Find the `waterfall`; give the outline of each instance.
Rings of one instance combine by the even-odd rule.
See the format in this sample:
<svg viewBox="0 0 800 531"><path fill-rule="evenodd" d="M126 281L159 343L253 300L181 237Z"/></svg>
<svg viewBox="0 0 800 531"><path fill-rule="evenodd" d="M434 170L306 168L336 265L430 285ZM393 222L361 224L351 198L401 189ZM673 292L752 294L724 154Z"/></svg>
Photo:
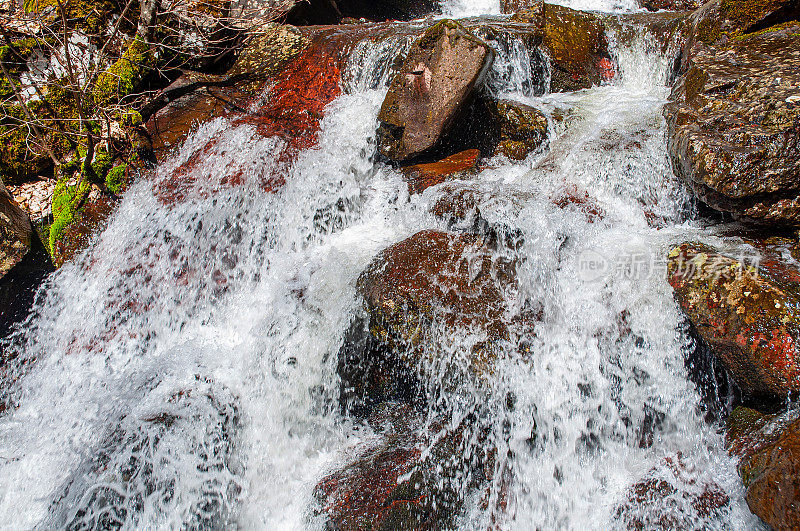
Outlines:
<svg viewBox="0 0 800 531"><path fill-rule="evenodd" d="M0 526L17 528L180 527L236 525L250 529L315 529L322 524L311 512L314 484L376 435L339 411L336 358L352 315L359 310L355 281L379 251L426 228L448 229L428 212L443 192L439 186L411 198L399 173L375 160L377 114L385 95L390 59L410 42L406 38L358 44L343 75L345 90L326 110L317 146L300 152L281 190L266 194L260 185L275 167L282 141L260 136L254 126L219 118L200 126L155 174L132 185L106 229L85 253L53 274L28 323L2 347L14 356L7 369L15 381L3 398L10 409L0 417ZM500 53L487 88L493 95L513 98L545 111L551 124L549 149L517 164L497 158L477 179L485 222L520 230L519 285L524 298L537 304L542 316L528 342L529 356L500 360L489 389L465 389L444 397L454 418L482 408L502 465L512 469L508 529L605 529L618 525L614 511L630 486L653 470L670 480L665 458L680 453L698 482L677 483L673 509L680 523L706 529L744 529L754 527L735 469L714 426L704 423L698 395L683 363L689 346L663 270L668 247L687 236L712 240L714 236L690 221L690 196L674 178L665 149L664 105L670 59L643 34L631 44L614 50L621 74L614 83L570 94L549 94L546 57L514 40L497 41ZM708 479L719 485L732 502L722 517L702 519L681 494ZM158 188L182 167L193 177L177 201L165 201ZM476 498L458 523L463 530L490 526ZM456 359L476 341L475 337L444 338ZM604 215L590 219L577 204L585 195ZM557 205L551 197L575 195L576 205ZM629 5L601 1L588 7L628 9ZM444 11L462 13L467 2L452 2ZM495 1L468 8L496 12ZM226 179L234 173L242 176L234 187Z"/></svg>

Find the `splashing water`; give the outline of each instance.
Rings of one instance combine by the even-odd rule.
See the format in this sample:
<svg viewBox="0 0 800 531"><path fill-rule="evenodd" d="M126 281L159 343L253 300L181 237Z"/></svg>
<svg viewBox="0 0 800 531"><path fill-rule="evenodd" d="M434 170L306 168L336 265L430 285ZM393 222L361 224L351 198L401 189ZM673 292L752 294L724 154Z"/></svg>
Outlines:
<svg viewBox="0 0 800 531"><path fill-rule="evenodd" d="M446 187L434 187L411 199L399 174L374 161L376 117L385 92L387 56L408 43L398 40L380 51L365 44L344 76L347 90L325 110L318 146L300 153L280 193L263 193L258 185L274 166L281 141L258 136L254 127L217 119L200 127L153 178L133 185L110 224L86 253L54 274L32 318L7 346L18 354L11 369L20 375L5 399L17 406L0 418L0 526L17 528L178 527L237 525L245 528L304 529L322 525L310 513L313 486L324 474L342 464L348 451L371 436L339 413L336 357L352 314L358 308L354 282L378 251L425 228L447 228L428 213ZM653 473L676 486L671 513L688 527L745 529L756 525L744 503L741 483L714 427L703 422L698 395L683 365L688 345L659 260L676 240L711 237L688 222L689 197L674 179L665 150L664 104L669 60L644 36L616 53L622 76L615 84L569 94L550 94L534 89L546 70L527 72L513 43L501 58L494 90L542 109L551 121L550 149L515 164L498 157L472 184L482 192L480 213L490 225L518 228L522 235L518 279L524 297L539 304L542 317L528 343L529 357L499 360L488 395L464 390L446 398L455 417L483 402L490 413L490 438L514 476L505 528L605 529L620 524L616 511L630 485ZM198 176L179 203L163 204L153 190L213 138L213 147L191 171ZM715 482L732 501L725 511L702 518L682 494L707 481ZM458 523L466 530L492 525L476 501ZM680 451L690 480L676 480L668 462ZM474 338L454 336L444 342L454 352L464 351ZM239 169L245 182L232 188L223 179ZM580 205L586 199L603 215L587 216ZM559 205L551 197L573 197Z"/></svg>

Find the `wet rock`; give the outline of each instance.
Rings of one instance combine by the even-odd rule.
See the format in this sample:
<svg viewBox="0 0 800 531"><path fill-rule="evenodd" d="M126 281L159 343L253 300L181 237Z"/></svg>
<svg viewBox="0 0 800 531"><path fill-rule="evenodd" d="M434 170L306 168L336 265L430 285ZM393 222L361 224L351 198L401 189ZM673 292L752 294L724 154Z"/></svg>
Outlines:
<svg viewBox="0 0 800 531"><path fill-rule="evenodd" d="M266 79L275 75L291 60L301 53L310 43L310 39L296 28L286 25L270 24L251 37L240 53L235 63L228 73L233 76L245 74L258 79Z"/></svg>
<svg viewBox="0 0 800 531"><path fill-rule="evenodd" d="M691 186L700 199L711 207L757 223L778 226L800 226L800 183L796 177L800 172L800 99L797 95L800 87L800 24L790 24L780 29L775 28L759 33L736 38L715 47L696 47L688 72L674 87L670 103L665 110L669 128L669 150L677 174Z"/></svg>
<svg viewBox="0 0 800 531"><path fill-rule="evenodd" d="M544 1L540 0L501 0L501 12L505 14L515 14L523 12L529 13L534 12L542 13Z"/></svg>
<svg viewBox="0 0 800 531"><path fill-rule="evenodd" d="M697 9L700 4L700 0L640 0L640 6L650 11L668 10L673 11L689 11Z"/></svg>
<svg viewBox="0 0 800 531"><path fill-rule="evenodd" d="M552 92L575 91L608 81L613 73L613 65L608 50L608 44L605 34L605 26L596 15L551 4L544 4L544 36L542 44L552 59L553 65L551 88Z"/></svg>
<svg viewBox="0 0 800 531"><path fill-rule="evenodd" d="M492 110L499 124L500 134L500 140L496 149L496 154L502 154L511 159L522 160L526 158L528 154L537 150L545 143L548 137L548 126L547 117L539 110L524 104L507 100L501 100L491 105Z"/></svg>
<svg viewBox="0 0 800 531"><path fill-rule="evenodd" d="M800 421L795 410L776 415L765 415L753 409L739 407L729 416L726 442L730 453L740 459L738 469L746 489L746 499L750 510L775 530L791 530L800 527L800 449Z"/></svg>
<svg viewBox="0 0 800 531"><path fill-rule="evenodd" d="M381 400L399 398L413 402L425 402L425 385L440 387L445 384L437 374L446 369L453 382L469 379L479 382L491 372L493 363L503 348L516 340L525 322L514 308L516 288L515 273L516 262L510 253L496 252L489 248L483 237L477 234L454 234L426 229L382 251L359 277L357 289L363 301L366 318L363 322L355 321L340 351L338 370L342 383L340 400L344 409L352 412L365 411ZM467 332L472 338L454 351L446 349L448 337ZM428 381L430 375L437 381Z"/></svg>
<svg viewBox="0 0 800 531"><path fill-rule="evenodd" d="M408 181L409 193L414 194L421 193L429 187L437 185L448 180L460 178L466 176L470 171L475 169L481 152L476 149L461 152L435 163L419 164L406 167L401 170Z"/></svg>
<svg viewBox="0 0 800 531"><path fill-rule="evenodd" d="M379 148L381 153L392 160L403 161L411 159L435 147L452 123L465 108L494 58L494 53L490 47L459 24L452 21L443 21L428 29L413 46L392 82L379 114Z"/></svg>
<svg viewBox="0 0 800 531"><path fill-rule="evenodd" d="M797 312L800 307L800 272L789 264L766 261L756 266L730 257L702 244L686 243L669 252L668 279L675 292L676 299L698 333L732 374L736 383L745 395L781 397L800 390L800 360L796 342L800 336L800 320Z"/></svg>
<svg viewBox="0 0 800 531"><path fill-rule="evenodd" d="M10 194L0 180L0 339L8 334L12 326L27 314L34 298L36 290L43 279L53 269L49 258L27 215L14 201Z"/></svg>
<svg viewBox="0 0 800 531"><path fill-rule="evenodd" d="M111 196L96 192L88 197L85 204L76 215L75 220L66 227L61 237L55 241L51 250L54 263L59 267L74 258L89 246L94 236L104 229L108 220L117 207L119 200Z"/></svg>
<svg viewBox="0 0 800 531"><path fill-rule="evenodd" d="M331 528L339 531L384 530L429 530L450 528L463 507L465 494L488 482L487 471L492 471L490 454L474 447L475 439L484 439L467 422L454 430L440 421L426 427L422 421L421 415L408 406L397 403L385 403L378 407L369 420L370 424L382 434L378 442L364 451L352 463L322 479L314 491Z"/></svg>
<svg viewBox="0 0 800 531"><path fill-rule="evenodd" d="M679 452L676 456L665 458L661 464L650 471L645 478L631 487L625 502L616 509L616 517L622 521L627 529L636 530L655 529L664 530L694 528L699 523L719 516L728 506L730 502L729 498L719 486L711 481L698 479L699 473L695 468L687 464Z"/></svg>

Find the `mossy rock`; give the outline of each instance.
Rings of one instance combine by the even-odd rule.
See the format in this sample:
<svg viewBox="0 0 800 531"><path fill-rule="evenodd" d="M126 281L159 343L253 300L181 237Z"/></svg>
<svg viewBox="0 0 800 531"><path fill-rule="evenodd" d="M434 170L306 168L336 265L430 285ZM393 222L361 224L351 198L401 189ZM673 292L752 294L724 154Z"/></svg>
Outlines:
<svg viewBox="0 0 800 531"><path fill-rule="evenodd" d="M106 105L118 102L136 90L154 63L154 57L148 43L136 37L130 44L122 56L104 72L99 75L94 85L93 94L95 102L99 105Z"/></svg>

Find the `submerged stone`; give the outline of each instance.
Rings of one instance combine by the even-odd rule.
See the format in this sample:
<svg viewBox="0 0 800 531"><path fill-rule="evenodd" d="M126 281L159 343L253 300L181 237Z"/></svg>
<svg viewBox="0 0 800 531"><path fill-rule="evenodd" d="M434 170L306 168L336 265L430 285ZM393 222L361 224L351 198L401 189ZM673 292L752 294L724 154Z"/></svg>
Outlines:
<svg viewBox="0 0 800 531"><path fill-rule="evenodd" d="M699 523L719 516L729 506L730 500L720 486L708 480L699 479L699 471L687 464L681 453L665 458L659 466L653 468L644 478L629 489L627 499L617 509L615 514L622 522L627 529L639 531L646 530L665 530L693 528Z"/></svg>
<svg viewBox="0 0 800 531"><path fill-rule="evenodd" d="M369 419L370 424L381 434L377 444L373 444L341 469L324 477L315 488L315 495L330 526L339 531L394 530L418 531L451 528L463 507L465 495L491 479L493 454L474 445L484 437L467 422L454 429L439 421L426 426L421 415L406 405L391 402L381 404Z"/></svg>
<svg viewBox="0 0 800 531"><path fill-rule="evenodd" d="M469 101L494 58L494 50L456 22L445 20L428 29L412 47L399 70L394 77L379 114L379 149L382 154L391 160L404 161L420 155L436 146L453 122Z"/></svg>

